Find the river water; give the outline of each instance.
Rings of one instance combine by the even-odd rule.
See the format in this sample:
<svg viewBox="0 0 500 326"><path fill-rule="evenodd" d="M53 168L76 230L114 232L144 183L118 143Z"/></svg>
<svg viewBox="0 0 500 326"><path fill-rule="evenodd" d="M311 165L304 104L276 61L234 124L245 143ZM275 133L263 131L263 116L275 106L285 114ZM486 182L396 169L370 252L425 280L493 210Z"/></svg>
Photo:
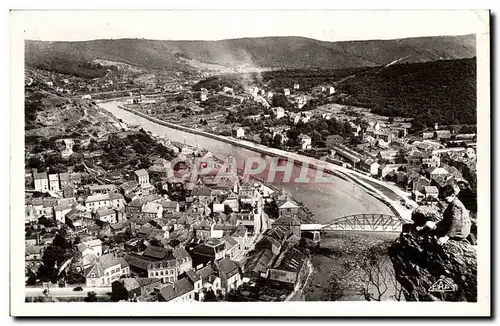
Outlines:
<svg viewBox="0 0 500 326"><path fill-rule="evenodd" d="M328 182L307 182L301 183L292 181L300 176L303 167L296 165L291 174L290 182L284 182L284 172L278 172L272 185L287 191L298 201L306 205L315 216L316 223L325 223L337 217L354 214L374 213L387 214L392 214L391 210L383 203L370 195L362 188L352 183L331 175ZM269 168L272 158L256 152L203 136L182 131L163 126L119 108L120 102L113 101L98 104L103 108L110 112L117 118L130 125L139 125L145 129L159 136L166 137L173 141L184 142L189 145L196 146L210 150L216 157L224 158L231 154L235 158L239 169L243 169L246 159L250 157L262 157L268 162L266 169L256 177L267 180L269 173ZM315 180L317 171L306 167L303 171L311 180Z"/></svg>

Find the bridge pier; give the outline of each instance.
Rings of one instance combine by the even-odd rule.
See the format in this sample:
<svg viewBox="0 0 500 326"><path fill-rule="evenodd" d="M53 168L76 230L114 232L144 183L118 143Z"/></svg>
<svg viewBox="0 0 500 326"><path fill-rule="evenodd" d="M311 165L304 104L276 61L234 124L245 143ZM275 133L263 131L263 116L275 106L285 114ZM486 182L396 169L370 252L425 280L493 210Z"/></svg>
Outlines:
<svg viewBox="0 0 500 326"><path fill-rule="evenodd" d="M312 232L313 234L313 240L315 243L319 243L321 240L320 231L314 231Z"/></svg>

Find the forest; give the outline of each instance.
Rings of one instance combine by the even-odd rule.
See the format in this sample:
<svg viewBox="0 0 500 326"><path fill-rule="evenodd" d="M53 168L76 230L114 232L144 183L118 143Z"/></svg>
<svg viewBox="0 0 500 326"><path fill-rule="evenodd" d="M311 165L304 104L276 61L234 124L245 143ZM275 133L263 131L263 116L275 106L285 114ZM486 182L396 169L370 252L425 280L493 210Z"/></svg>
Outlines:
<svg viewBox="0 0 500 326"><path fill-rule="evenodd" d="M216 76L200 82L193 87L197 89L204 88L215 90L219 90L224 86L242 89L244 85L268 86L264 89L283 94L283 88L292 88L294 83L299 83L300 88L299 92L310 92L314 87L322 85L333 85L341 96L332 97L334 102L355 106L369 108L376 114L392 117L396 116L414 119L414 123L417 128L430 127L436 122L440 124L463 124L472 125L476 124L476 58L470 59L445 60L421 63L412 63L396 64L384 67L333 69L302 69L269 71L258 74L237 74Z"/></svg>

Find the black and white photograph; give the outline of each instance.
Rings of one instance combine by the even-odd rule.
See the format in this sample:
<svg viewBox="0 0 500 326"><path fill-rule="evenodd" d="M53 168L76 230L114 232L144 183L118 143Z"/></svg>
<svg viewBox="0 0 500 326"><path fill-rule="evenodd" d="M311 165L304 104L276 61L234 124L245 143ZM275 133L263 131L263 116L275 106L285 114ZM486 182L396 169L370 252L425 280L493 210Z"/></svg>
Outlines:
<svg viewBox="0 0 500 326"><path fill-rule="evenodd" d="M114 316L135 314L154 315L336 315L435 315L490 315L490 61L490 12L481 10L178 10L11 10L11 87L20 89L11 105L11 149L11 314L17 316Z"/></svg>

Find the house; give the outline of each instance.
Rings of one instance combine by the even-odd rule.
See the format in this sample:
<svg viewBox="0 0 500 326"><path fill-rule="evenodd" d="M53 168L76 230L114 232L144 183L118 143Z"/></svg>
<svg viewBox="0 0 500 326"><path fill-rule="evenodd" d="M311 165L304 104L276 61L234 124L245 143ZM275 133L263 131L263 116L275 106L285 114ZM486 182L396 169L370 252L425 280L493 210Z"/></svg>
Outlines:
<svg viewBox="0 0 500 326"><path fill-rule="evenodd" d="M297 217L298 213L300 207L299 206L296 202L291 199L287 198L288 199L281 200L277 202L278 209L279 213L279 217L288 216L292 216Z"/></svg>
<svg viewBox="0 0 500 326"><path fill-rule="evenodd" d="M154 278L122 278L112 283L112 297L122 300L134 301L140 297L146 295L155 291L155 287L157 289L161 288L162 284L160 279Z"/></svg>
<svg viewBox="0 0 500 326"><path fill-rule="evenodd" d="M35 191L44 192L48 191L49 189L49 183L47 173L45 172L40 173L34 172L33 175L34 185Z"/></svg>
<svg viewBox="0 0 500 326"><path fill-rule="evenodd" d="M278 255L280 252L283 244L286 239L288 232L289 231L280 225L279 226L275 226L271 229L266 230L263 234L262 238L255 245L255 249L256 251L268 249L275 255Z"/></svg>
<svg viewBox="0 0 500 326"><path fill-rule="evenodd" d="M196 300L195 295L194 284L187 278L183 278L179 280L172 283L174 284L168 284L160 290L160 301L167 302L191 302Z"/></svg>
<svg viewBox="0 0 500 326"><path fill-rule="evenodd" d="M221 278L216 274L218 274L211 265L208 265L196 271L196 273L199 277L201 281L202 287L202 291L203 289L207 290L211 290L215 293L220 290L222 289L221 282Z"/></svg>
<svg viewBox="0 0 500 326"><path fill-rule="evenodd" d="M157 278L161 279L163 283L172 283L178 280L178 272L177 263L176 259L167 259L169 260L154 261L150 261L147 266L147 274L149 278Z"/></svg>
<svg viewBox="0 0 500 326"><path fill-rule="evenodd" d="M285 96L290 96L290 89L286 88L283 90Z"/></svg>
<svg viewBox="0 0 500 326"><path fill-rule="evenodd" d="M108 194L95 194L97 195L88 196L86 200L85 201L85 207L87 211L92 212L97 210L100 208L108 208L111 206L111 202L110 198Z"/></svg>
<svg viewBox="0 0 500 326"><path fill-rule="evenodd" d="M370 175L375 176L379 175L378 174L378 170L380 166L381 165L372 159L369 158L364 161L363 162L362 167L365 171L370 173Z"/></svg>
<svg viewBox="0 0 500 326"><path fill-rule="evenodd" d="M193 260L193 264L195 267L201 265L206 265L208 262L223 259L225 256L225 246L224 242L218 239L209 239L208 241L195 247L191 254Z"/></svg>
<svg viewBox="0 0 500 326"><path fill-rule="evenodd" d="M177 261L178 271L179 274L182 274L189 270L193 269L193 262L191 257L187 251L183 248L182 247L178 248L174 248L172 252L174 257Z"/></svg>
<svg viewBox="0 0 500 326"><path fill-rule="evenodd" d="M450 130L435 130L434 133L434 139L439 140L446 139L450 139L452 135Z"/></svg>
<svg viewBox="0 0 500 326"><path fill-rule="evenodd" d="M214 262L214 267L218 272L221 279L221 288L227 292L231 290L236 290L242 283L241 275L240 270L237 264L233 261L227 258L220 259L222 260Z"/></svg>
<svg viewBox="0 0 500 326"><path fill-rule="evenodd" d="M71 205L66 204L62 204L54 207L54 214L55 220L61 223L65 223L65 218L66 214L70 212L73 208Z"/></svg>
<svg viewBox="0 0 500 326"><path fill-rule="evenodd" d="M234 259L241 251L239 249L238 242L230 236L226 235L227 236L222 237L222 241L224 242L226 251L225 256L230 259Z"/></svg>
<svg viewBox="0 0 500 326"><path fill-rule="evenodd" d="M180 206L178 201L162 201L163 212L163 216L171 216L171 215L180 211Z"/></svg>
<svg viewBox="0 0 500 326"><path fill-rule="evenodd" d="M449 175L449 173L446 169L438 167L436 168L434 168L430 173L430 175L431 179L439 175L445 175L443 176Z"/></svg>
<svg viewBox="0 0 500 326"><path fill-rule="evenodd" d="M292 248L281 253L276 260L271 269L269 269L269 274L268 279L279 283L289 288L293 289L295 285L299 283L307 277L308 271L307 265L308 265L308 256L295 248Z"/></svg>
<svg viewBox="0 0 500 326"><path fill-rule="evenodd" d="M425 186L424 189L425 198L428 199L435 199L437 200L439 196L439 190L437 187L433 186Z"/></svg>
<svg viewBox="0 0 500 326"><path fill-rule="evenodd" d="M96 210L95 215L98 220L102 222L113 224L118 222L117 217L116 211L112 209L106 208L100 208Z"/></svg>
<svg viewBox="0 0 500 326"><path fill-rule="evenodd" d="M425 195L421 192L417 190L414 190L412 193L412 198L416 203L420 203L425 197Z"/></svg>
<svg viewBox="0 0 500 326"><path fill-rule="evenodd" d="M391 172L394 173L398 170L397 169L401 167L401 164L381 164L378 169L378 176L381 178L386 178Z"/></svg>
<svg viewBox="0 0 500 326"><path fill-rule="evenodd" d="M111 286L112 283L123 275L129 275L130 273L129 266L127 266L123 259L119 260L112 254L107 254L97 258L96 262L84 269L84 275L86 279L86 286L90 287L94 287Z"/></svg>
<svg viewBox="0 0 500 326"><path fill-rule="evenodd" d="M58 174L50 174L48 175L49 181L49 189L52 191L56 192L60 191L59 176Z"/></svg>
<svg viewBox="0 0 500 326"><path fill-rule="evenodd" d="M233 137L241 139L242 138L245 136L245 130L241 127L234 126L232 130L232 135Z"/></svg>
<svg viewBox="0 0 500 326"><path fill-rule="evenodd" d="M101 240L97 239L92 239L94 240L86 241L85 243L81 242L76 246L78 251L81 255L83 257L90 255L97 257L100 257L102 254L102 244Z"/></svg>
<svg viewBox="0 0 500 326"><path fill-rule="evenodd" d="M289 214L288 212L284 212L277 220L272 223L273 227L278 226L280 226L287 230L287 237L293 234L299 237L300 239L301 235L300 226L301 224L294 213Z"/></svg>
<svg viewBox="0 0 500 326"><path fill-rule="evenodd" d="M272 265L276 256L271 250L267 249L256 251L245 264L245 270L244 275L255 278L267 278L269 269Z"/></svg>
<svg viewBox="0 0 500 326"><path fill-rule="evenodd" d="M140 217L142 212L143 202L138 198L137 198L133 200L126 206L126 211L128 218L132 219Z"/></svg>
<svg viewBox="0 0 500 326"><path fill-rule="evenodd" d="M382 160L384 160L389 163L394 163L396 159L398 152L399 151L393 150L383 150L379 152L377 156L377 159Z"/></svg>
<svg viewBox="0 0 500 326"><path fill-rule="evenodd" d="M236 227L235 231L231 234L231 237L236 240L239 246L239 249L248 249L248 230L245 226L240 224Z"/></svg>
<svg viewBox="0 0 500 326"><path fill-rule="evenodd" d="M140 186L145 186L149 185L149 175L147 171L143 169L141 169L134 172L135 179L139 185Z"/></svg>
<svg viewBox="0 0 500 326"><path fill-rule="evenodd" d="M328 89L329 96L330 95L332 95L336 92L334 87L332 86L331 85Z"/></svg>
<svg viewBox="0 0 500 326"><path fill-rule="evenodd" d="M198 215L200 215L204 217L208 216L211 214L211 210L207 204L206 204L202 202L196 201L192 203L186 211L186 213L193 215L193 214Z"/></svg>
<svg viewBox="0 0 500 326"><path fill-rule="evenodd" d="M204 240L209 239L211 235L211 231L212 229L215 224L214 220L204 219L201 221L193 226L195 236L197 239Z"/></svg>
<svg viewBox="0 0 500 326"><path fill-rule="evenodd" d="M86 185L84 188L88 193L92 195L99 194L114 193L118 193L118 188L116 185L112 184L89 184L91 185Z"/></svg>
<svg viewBox="0 0 500 326"><path fill-rule="evenodd" d="M205 187L194 187L191 192L191 196L196 199L205 204L207 204L211 203L213 199L212 195L212 191L211 188Z"/></svg>
<svg viewBox="0 0 500 326"><path fill-rule="evenodd" d="M114 209L121 210L121 211L125 210L125 200L123 195L115 192L109 192L108 194L110 202L110 207Z"/></svg>
<svg viewBox="0 0 500 326"><path fill-rule="evenodd" d="M300 86L298 83L296 83L293 85L293 89L295 90L299 90Z"/></svg>
<svg viewBox="0 0 500 326"><path fill-rule="evenodd" d="M128 220L123 220L116 223L110 225L112 233L115 235L126 232L129 228L130 226L130 221Z"/></svg>
<svg viewBox="0 0 500 326"><path fill-rule="evenodd" d="M163 208L162 204L155 202L148 202L142 207L141 216L144 218L151 218L149 219L162 218L163 216Z"/></svg>
<svg viewBox="0 0 500 326"><path fill-rule="evenodd" d="M312 140L310 136L303 134L301 134L298 138L300 142L302 151L303 150L310 149L311 147Z"/></svg>
<svg viewBox="0 0 500 326"><path fill-rule="evenodd" d="M275 117L275 119L280 119L284 117L285 117L285 112L284 108L280 107L274 107L271 109Z"/></svg>

